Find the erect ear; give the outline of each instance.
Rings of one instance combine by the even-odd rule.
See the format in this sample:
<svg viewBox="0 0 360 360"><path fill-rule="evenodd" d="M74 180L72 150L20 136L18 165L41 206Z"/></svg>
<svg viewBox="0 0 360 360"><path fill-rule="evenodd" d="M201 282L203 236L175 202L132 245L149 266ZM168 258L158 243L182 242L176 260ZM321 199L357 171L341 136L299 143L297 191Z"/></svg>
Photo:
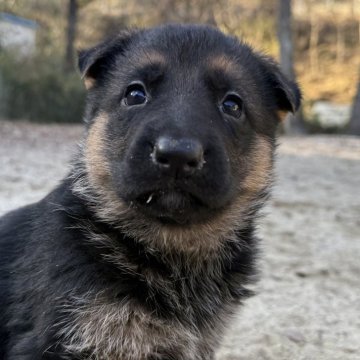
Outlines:
<svg viewBox="0 0 360 360"><path fill-rule="evenodd" d="M288 112L295 113L299 109L301 102L301 92L296 82L289 79L283 74L276 63L271 59L267 58L263 58L263 64L265 67L265 75L273 91L274 96L278 114L281 119L284 119Z"/></svg>
<svg viewBox="0 0 360 360"><path fill-rule="evenodd" d="M132 38L138 31L135 30L131 31L126 31L121 32L115 36L102 42L95 46L89 49L80 51L78 55L78 66L87 89L89 89L93 87L98 79L114 64L116 56L123 53Z"/></svg>

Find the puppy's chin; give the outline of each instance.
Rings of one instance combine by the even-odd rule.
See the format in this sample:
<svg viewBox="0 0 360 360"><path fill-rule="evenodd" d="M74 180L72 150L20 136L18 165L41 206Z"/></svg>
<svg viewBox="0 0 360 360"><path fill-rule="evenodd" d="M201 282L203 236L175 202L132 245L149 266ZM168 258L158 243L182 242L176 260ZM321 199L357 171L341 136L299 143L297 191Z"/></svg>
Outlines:
<svg viewBox="0 0 360 360"><path fill-rule="evenodd" d="M181 225L183 226L203 222L211 218L214 214L214 210L210 208L199 199L192 195L179 190L166 190L162 191L149 192L138 197L135 202L138 210L147 216L157 220L166 225Z"/></svg>

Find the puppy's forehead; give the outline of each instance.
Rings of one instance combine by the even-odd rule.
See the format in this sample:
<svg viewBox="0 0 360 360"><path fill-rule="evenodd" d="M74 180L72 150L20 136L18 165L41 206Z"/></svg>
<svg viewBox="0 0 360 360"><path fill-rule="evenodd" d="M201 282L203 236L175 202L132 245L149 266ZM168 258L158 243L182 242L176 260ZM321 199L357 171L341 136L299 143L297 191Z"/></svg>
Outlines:
<svg viewBox="0 0 360 360"><path fill-rule="evenodd" d="M136 77L144 79L149 78L160 79L164 74L168 80L178 82L180 90L186 84L191 84L195 87L200 86L204 83L214 85L213 88L234 90L251 81L251 72L247 71L249 64L256 60L250 48L236 39L225 35L214 29L200 27L182 28L174 28L170 26L161 30L157 29L143 32L134 39L125 53L126 65L124 69L128 70L127 78Z"/></svg>
<svg viewBox="0 0 360 360"><path fill-rule="evenodd" d="M150 65L159 65L179 68L182 65L186 67L200 66L234 72L236 68L236 62L234 59L239 56L238 52L241 47L236 39L225 35L215 29L207 27L201 26L178 27L169 25L164 28L156 28L141 32L131 44L129 50L126 55L131 61L134 66L139 67Z"/></svg>
<svg viewBox="0 0 360 360"><path fill-rule="evenodd" d="M226 79L235 79L239 78L239 74L241 67L235 58L229 54L209 51L196 53L196 51L187 54L179 53L177 57L170 48L166 53L163 49L149 48L145 48L134 52L128 52L127 57L130 65L134 71L138 70L138 71L151 69L152 71L155 69L161 72L171 71L171 69L176 69L178 71L185 70L187 73L195 71L197 73L201 72L204 75L215 75L218 77L223 75Z"/></svg>

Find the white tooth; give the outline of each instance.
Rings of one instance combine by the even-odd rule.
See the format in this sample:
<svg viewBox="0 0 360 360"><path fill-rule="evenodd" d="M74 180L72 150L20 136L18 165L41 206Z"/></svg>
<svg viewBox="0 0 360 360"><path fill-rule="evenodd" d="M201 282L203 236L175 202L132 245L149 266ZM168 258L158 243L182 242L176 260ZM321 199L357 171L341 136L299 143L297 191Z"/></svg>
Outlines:
<svg viewBox="0 0 360 360"><path fill-rule="evenodd" d="M153 197L153 194L151 194L146 202L146 204L150 203Z"/></svg>

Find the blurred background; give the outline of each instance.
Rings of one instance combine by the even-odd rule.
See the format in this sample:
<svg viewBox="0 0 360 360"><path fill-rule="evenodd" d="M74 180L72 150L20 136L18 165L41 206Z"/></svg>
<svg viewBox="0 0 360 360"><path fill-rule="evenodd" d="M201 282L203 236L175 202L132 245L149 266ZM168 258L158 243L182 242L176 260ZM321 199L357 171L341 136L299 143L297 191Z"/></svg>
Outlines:
<svg viewBox="0 0 360 360"><path fill-rule="evenodd" d="M275 172L276 180L272 198L259 227L259 234L262 238L261 279L254 289L259 294L248 300L230 326L216 360L360 360L360 354L360 51L360 0L97 0L0 0L0 216L11 209L40 199L53 188L68 171L69 160L77 152L76 143L80 141L83 131L81 124L85 93L76 65L77 49L85 48L125 27L146 27L168 22L194 22L215 25L225 32L240 37L254 46L277 59L286 74L300 83L304 97L301 112L285 121L280 138Z"/></svg>
<svg viewBox="0 0 360 360"><path fill-rule="evenodd" d="M0 75L1 97L0 117L11 119L26 119L41 122L81 122L84 90L76 70L76 50L90 46L125 27L147 27L170 22L194 22L215 25L228 34L236 35L279 60L284 71L289 77L297 78L304 92L304 102L302 111L296 118L289 121L285 127L286 133L307 132L347 132L360 134L360 125L356 126L356 120L359 116L359 104L355 115L353 109L355 100L360 101L359 91L360 43L360 0L291 0L264 0L139 0L135 1L121 0L0 0ZM48 100L53 104L49 108Z"/></svg>

